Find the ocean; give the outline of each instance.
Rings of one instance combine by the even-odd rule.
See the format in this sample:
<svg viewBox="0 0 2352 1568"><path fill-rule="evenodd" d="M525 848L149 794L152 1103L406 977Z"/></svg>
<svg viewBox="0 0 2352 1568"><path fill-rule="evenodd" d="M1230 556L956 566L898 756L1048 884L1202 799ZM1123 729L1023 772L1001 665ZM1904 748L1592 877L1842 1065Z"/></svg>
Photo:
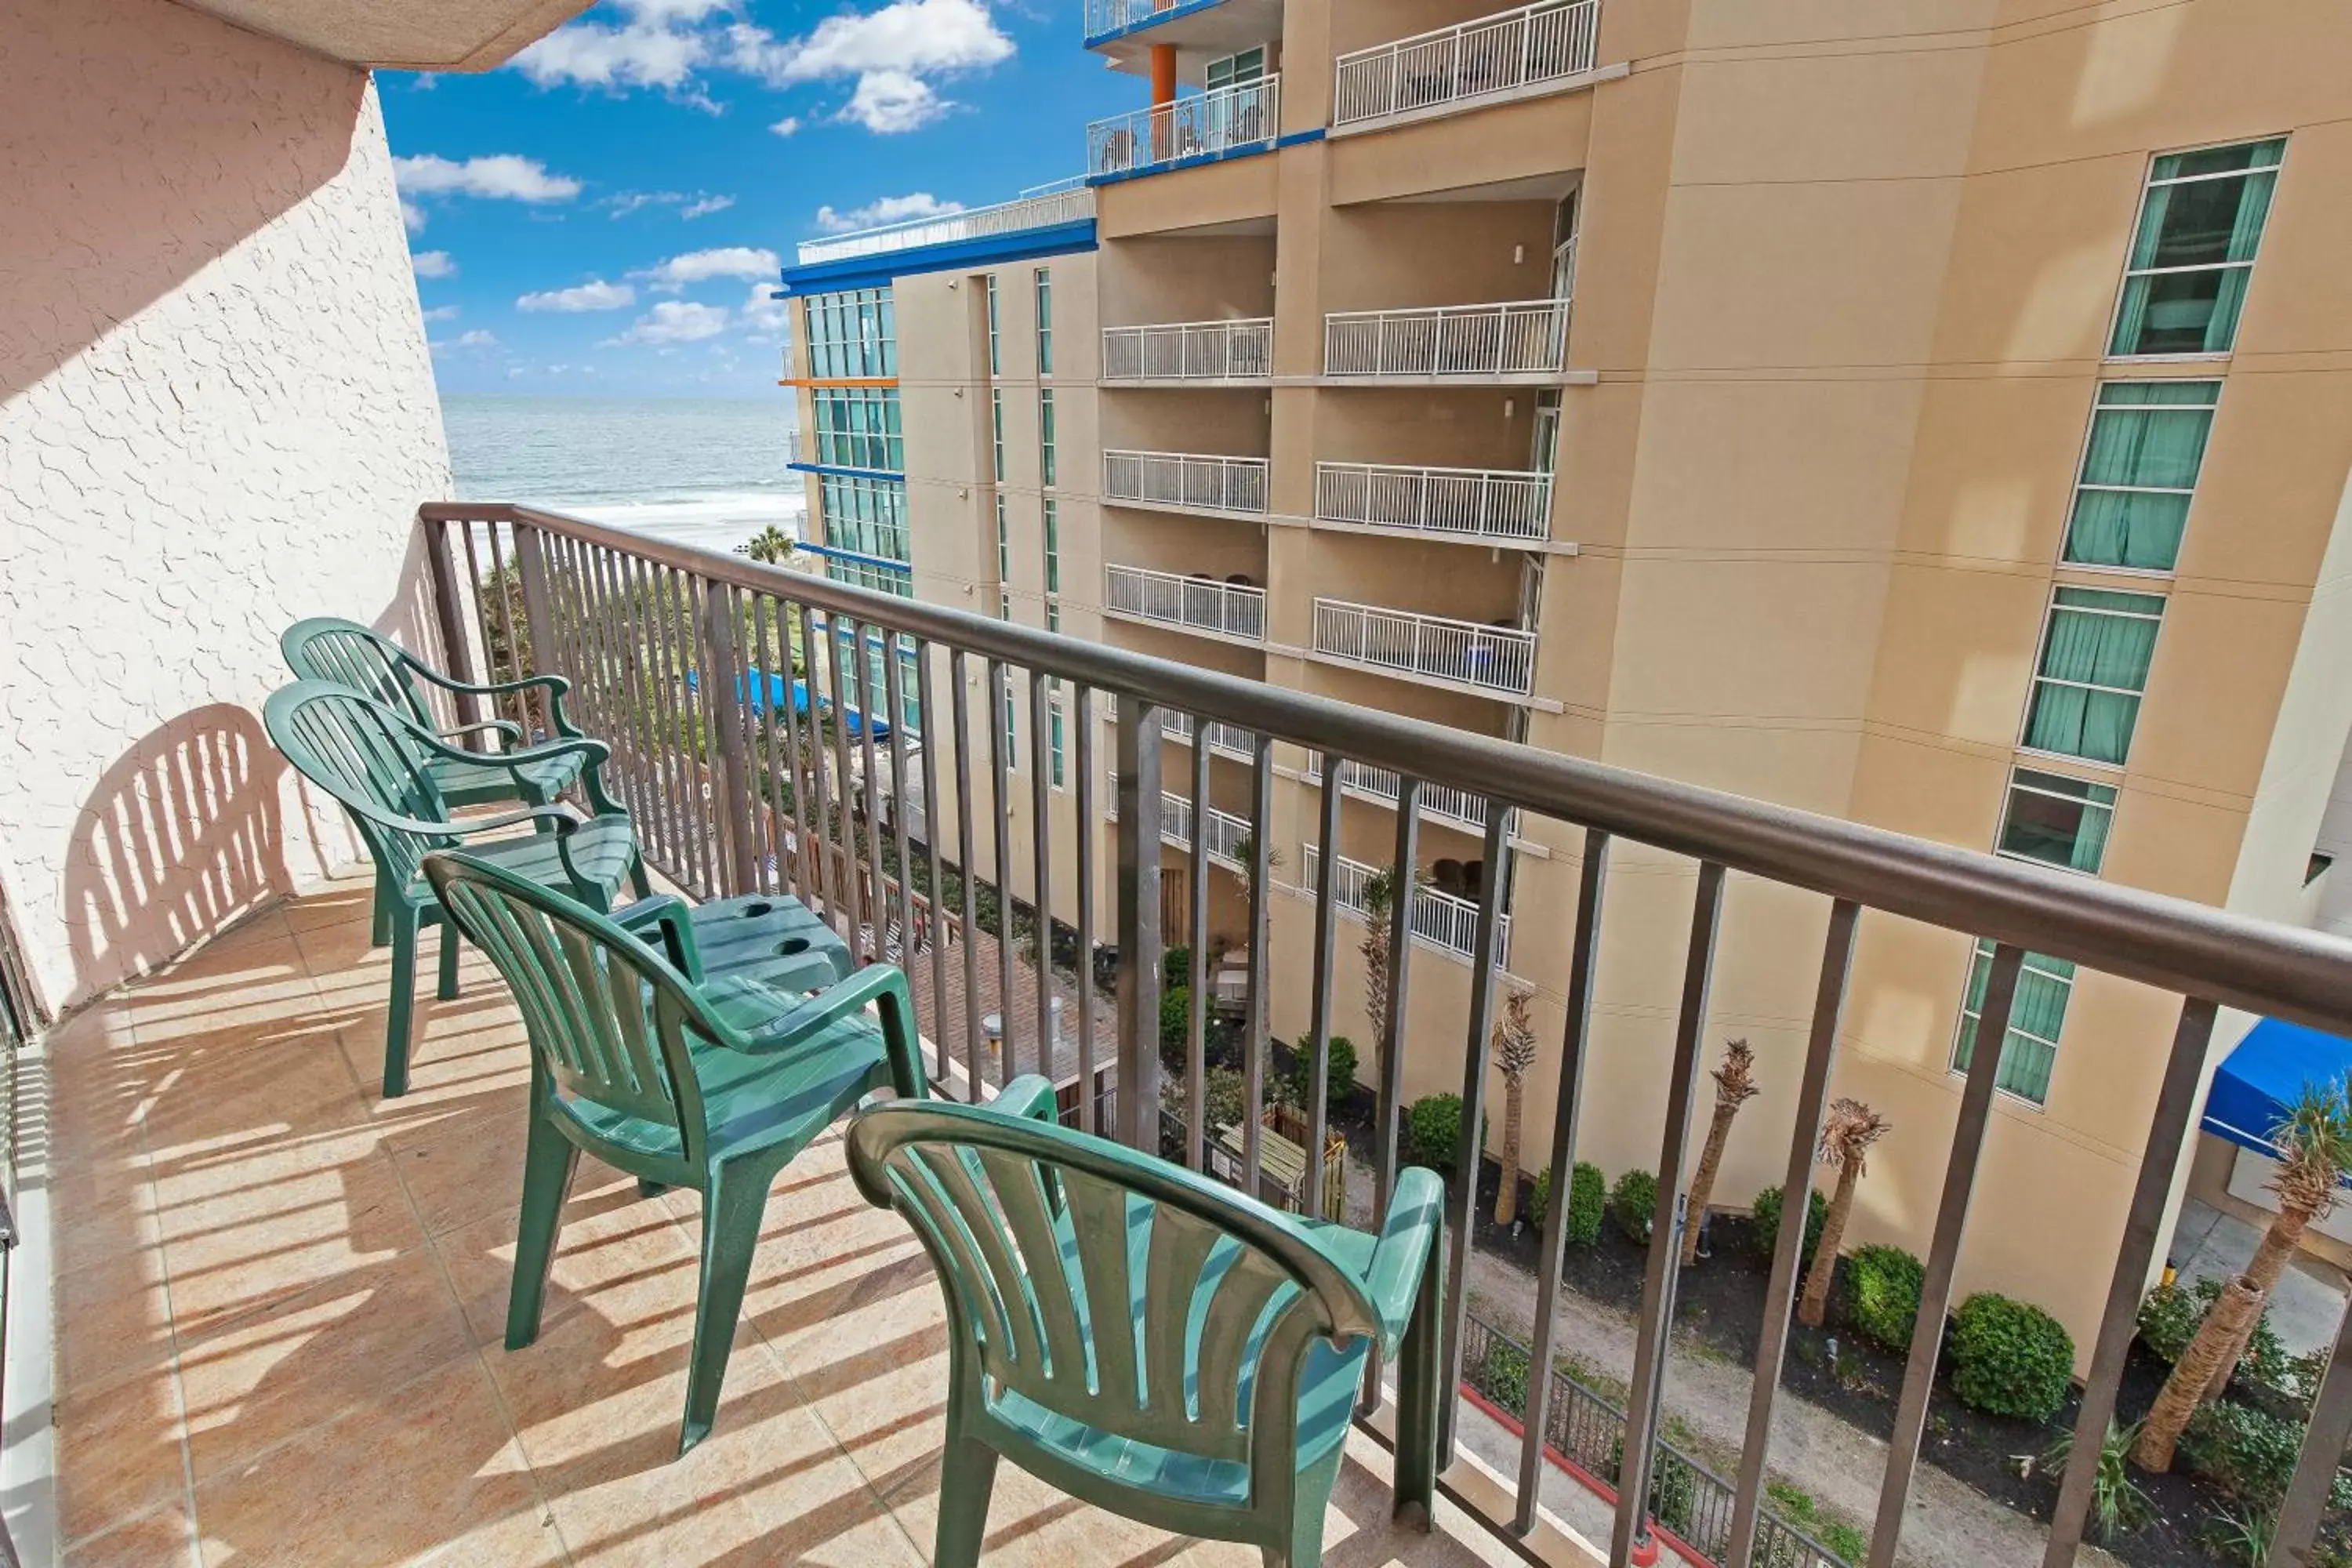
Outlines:
<svg viewBox="0 0 2352 1568"><path fill-rule="evenodd" d="M802 479L785 468L791 403L781 389L772 398L718 400L445 395L441 405L458 499L529 502L682 544L728 552L772 524L798 539L806 506Z"/></svg>

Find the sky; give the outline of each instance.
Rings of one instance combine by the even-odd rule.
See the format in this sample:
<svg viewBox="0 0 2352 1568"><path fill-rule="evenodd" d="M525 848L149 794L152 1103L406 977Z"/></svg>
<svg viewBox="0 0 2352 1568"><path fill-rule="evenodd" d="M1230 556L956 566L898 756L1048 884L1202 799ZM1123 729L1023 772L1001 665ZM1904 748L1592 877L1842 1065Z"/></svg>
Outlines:
<svg viewBox="0 0 2352 1568"><path fill-rule="evenodd" d="M605 0L494 71L477 75L381 72L379 85L419 290L442 392L604 396L774 396L783 306L769 298L798 240L872 224L986 205L1083 170L1086 121L1142 104L1143 83L1111 73L1081 48L1081 0L853 0L843 5L768 0Z"/></svg>

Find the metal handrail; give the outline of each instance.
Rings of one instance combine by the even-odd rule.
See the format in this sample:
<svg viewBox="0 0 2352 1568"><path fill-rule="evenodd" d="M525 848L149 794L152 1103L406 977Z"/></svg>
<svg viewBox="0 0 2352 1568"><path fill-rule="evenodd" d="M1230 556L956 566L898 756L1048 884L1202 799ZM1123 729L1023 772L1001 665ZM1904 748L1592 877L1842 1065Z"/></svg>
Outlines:
<svg viewBox="0 0 2352 1568"><path fill-rule="evenodd" d="M1265 590L1116 563L1107 563L1104 610L1136 616L1159 623L1255 640L1265 638Z"/></svg>
<svg viewBox="0 0 2352 1568"><path fill-rule="evenodd" d="M1107 499L1255 514L1267 510L1269 462L1266 458L1208 454L1192 454L1113 448L1103 451L1101 493Z"/></svg>
<svg viewBox="0 0 2352 1568"><path fill-rule="evenodd" d="M1468 538L1528 542L1543 540L1549 535L1552 475L1540 471L1385 465L1318 461L1316 467L1316 516L1319 520Z"/></svg>
<svg viewBox="0 0 2352 1568"><path fill-rule="evenodd" d="M1476 376L1549 374L1564 367L1570 300L1559 299L1328 313L1326 318L1325 374L1333 376Z"/></svg>
<svg viewBox="0 0 2352 1568"><path fill-rule="evenodd" d="M1318 597L1314 600L1313 647L1317 654L1355 665L1516 696L1527 696L1533 690L1536 640L1534 633L1454 618Z"/></svg>
<svg viewBox="0 0 2352 1568"><path fill-rule="evenodd" d="M1476 106L1502 96L1592 70L1597 60L1598 0L1545 0L1539 3L1344 54L1335 61L1334 129L1419 110Z"/></svg>
<svg viewBox="0 0 2352 1568"><path fill-rule="evenodd" d="M1102 328L1102 381L1156 379L1263 379L1271 375L1272 318L1263 317Z"/></svg>
<svg viewBox="0 0 2352 1568"><path fill-rule="evenodd" d="M1279 76L1271 74L1254 81L1178 97L1167 102L1097 121L1087 126L1088 175L1106 176L1255 148L1272 147L1279 136Z"/></svg>
<svg viewBox="0 0 2352 1568"><path fill-rule="evenodd" d="M799 242L796 255L801 265L1017 232L1092 218L1095 213L1094 190L1082 184L980 207L864 228L842 235Z"/></svg>
<svg viewBox="0 0 2352 1568"><path fill-rule="evenodd" d="M1466 961L1475 958L1479 909L1477 902L1418 881L1413 886L1409 927L1413 939ZM1363 888L1379 874L1379 868L1343 856L1338 858L1335 885L1340 906L1360 916L1367 912ZM1498 915L1496 966L1507 965L1511 915ZM1320 858L1317 845L1303 846L1304 874L1311 886L1315 882Z"/></svg>

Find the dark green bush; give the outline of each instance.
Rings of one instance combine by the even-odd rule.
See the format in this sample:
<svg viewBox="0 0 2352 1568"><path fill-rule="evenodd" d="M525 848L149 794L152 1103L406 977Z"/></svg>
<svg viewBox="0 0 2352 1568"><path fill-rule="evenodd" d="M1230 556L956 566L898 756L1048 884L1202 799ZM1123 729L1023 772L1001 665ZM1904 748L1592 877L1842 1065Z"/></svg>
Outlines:
<svg viewBox="0 0 2352 1568"><path fill-rule="evenodd" d="M1327 1106L1338 1106L1355 1088L1359 1056L1351 1040L1345 1036L1333 1036L1329 1041L1326 1081ZM1294 1102L1305 1108L1311 1102L1313 1041L1311 1034L1302 1036L1295 1047L1290 1084Z"/></svg>
<svg viewBox="0 0 2352 1568"><path fill-rule="evenodd" d="M1874 1245L1860 1247L1842 1264L1848 1319L1861 1336L1892 1351L1906 1352L1911 1343L1920 1302L1925 1270L1921 1260L1897 1246Z"/></svg>
<svg viewBox="0 0 2352 1568"><path fill-rule="evenodd" d="M1528 1352L1522 1347L1496 1334L1489 1334L1486 1353L1473 1378L1473 1384L1486 1398L1515 1415L1524 1416L1527 1408L1530 1366Z"/></svg>
<svg viewBox="0 0 2352 1568"><path fill-rule="evenodd" d="M1191 1009L1191 992L1183 986L1173 986L1164 991L1160 1006L1160 1039L1163 1052L1183 1053L1188 1044Z"/></svg>
<svg viewBox="0 0 2352 1568"><path fill-rule="evenodd" d="M1441 1093L1416 1100L1406 1110L1404 1138L1409 1163L1425 1166L1449 1176L1454 1173L1462 1125L1462 1101L1457 1094ZM1484 1149L1486 1126L1482 1118L1480 1149Z"/></svg>
<svg viewBox="0 0 2352 1568"><path fill-rule="evenodd" d="M1598 1166L1580 1161L1572 1170L1570 1202L1565 1219L1565 1239L1570 1246L1589 1247L1598 1243L1607 1205L1605 1178ZM1548 1216L1550 1195L1550 1173L1549 1168L1538 1174L1527 1210L1529 1224L1539 1228Z"/></svg>
<svg viewBox="0 0 2352 1568"><path fill-rule="evenodd" d="M1609 1211L1622 1232L1636 1243L1646 1243L1650 1237L1659 1192L1655 1176L1647 1171L1631 1170L1621 1175L1609 1195Z"/></svg>
<svg viewBox="0 0 2352 1568"><path fill-rule="evenodd" d="M1204 1092L1209 1120L1203 1130L1203 1138L1213 1141L1219 1125L1240 1124L1245 1115L1246 1087L1244 1076L1239 1070L1228 1068L1211 1068L1204 1074Z"/></svg>
<svg viewBox="0 0 2352 1568"><path fill-rule="evenodd" d="M1189 987L1192 948L1188 945L1180 945L1164 949L1162 966L1163 985L1168 988Z"/></svg>
<svg viewBox="0 0 2352 1568"><path fill-rule="evenodd" d="M1686 1532L1692 1522L1696 1487L1690 1463L1662 1447L1654 1452L1648 1492L1649 1516L1654 1522L1678 1533ZM1612 1441L1609 1478L1612 1485L1622 1480L1623 1440L1622 1434Z"/></svg>
<svg viewBox="0 0 2352 1568"><path fill-rule="evenodd" d="M1990 1292L1979 1292L1963 1302L1954 1317L1951 1348L1953 1392L1966 1405L1992 1414L2046 1423L2061 1410L2070 1388L2074 1358L2072 1338L2062 1324L2037 1307Z"/></svg>
<svg viewBox="0 0 2352 1568"><path fill-rule="evenodd" d="M2168 1364L2176 1363L2188 1348L2204 1317L2221 1292L2222 1281L2219 1277L2206 1277L2188 1285L2159 1285L2148 1293L2138 1314L2138 1337L2150 1352ZM2233 1374L2293 1394L2296 1389L2294 1367L2276 1332L2266 1308L2258 1320Z"/></svg>
<svg viewBox="0 0 2352 1568"><path fill-rule="evenodd" d="M1776 1247L1783 1205L1782 1188L1775 1184L1758 1192L1752 1205L1752 1239L1759 1255L1769 1263ZM1809 1269L1828 1215L1828 1201L1817 1188L1809 1192L1808 1213L1800 1270Z"/></svg>

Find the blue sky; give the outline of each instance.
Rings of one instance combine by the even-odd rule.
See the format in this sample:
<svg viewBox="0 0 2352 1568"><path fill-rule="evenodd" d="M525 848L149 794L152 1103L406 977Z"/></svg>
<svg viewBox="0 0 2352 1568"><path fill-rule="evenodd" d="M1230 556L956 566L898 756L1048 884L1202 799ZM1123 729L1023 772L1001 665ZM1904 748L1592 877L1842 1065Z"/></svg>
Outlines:
<svg viewBox="0 0 2352 1568"><path fill-rule="evenodd" d="M835 7L767 0L606 0L494 72L475 76L383 72L378 80L442 390L569 395L773 396L782 309L766 299L796 241L873 220L996 202L1083 168L1085 122L1142 103L1142 83L1110 72L1082 49L1080 0L894 0Z"/></svg>

